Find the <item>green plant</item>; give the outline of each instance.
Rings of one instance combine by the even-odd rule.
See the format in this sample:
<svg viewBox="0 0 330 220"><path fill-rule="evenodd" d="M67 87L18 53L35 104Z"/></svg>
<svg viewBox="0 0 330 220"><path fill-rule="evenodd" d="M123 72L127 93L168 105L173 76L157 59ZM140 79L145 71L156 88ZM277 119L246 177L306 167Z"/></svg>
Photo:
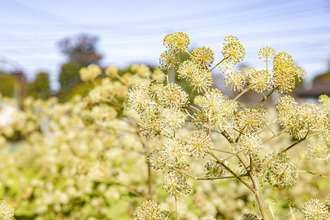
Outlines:
<svg viewBox="0 0 330 220"><path fill-rule="evenodd" d="M188 46L190 42L188 35L181 32L165 35L164 45L167 49L160 57L160 65L162 69L167 70L177 69L180 78L187 80L193 90L203 94L196 97L193 103L189 103L189 96L181 87L174 83L166 82L156 80L148 85L136 85L131 88L127 97L126 110L132 110L138 113L140 117L139 125L141 134L149 138L160 136L165 137L165 143L162 147L151 152L147 160L151 167L162 170L164 177L162 184L165 191L174 196L176 204L180 195L189 193L191 188L186 179L206 180L236 179L249 189L251 193L255 196L260 213L264 220L268 219L272 211L267 212L267 207L263 193L263 183L268 183L274 187L287 188L294 186L298 181L298 168L292 163L289 151L308 139L313 137L316 141L316 148L312 143L305 154L305 159L316 158L328 162L330 141L330 112L327 107L330 99L325 95L320 98L321 106L306 104L299 105L292 96L286 95L293 90L296 84L295 80L303 78L306 73L302 68L296 65L290 55L284 52L276 53L273 48L267 47L260 49L259 56L265 63L265 69L244 68L240 71L232 69L244 58L245 50L237 38L233 36L226 37L222 52L223 58L211 68L209 67L213 62L213 52L208 48L199 48L192 53L188 52ZM225 84L232 90L241 92L233 100L227 99L219 90L212 88L212 70L219 66L221 72L226 73ZM236 100L250 90L262 95L262 99L252 108L247 108ZM282 96L275 101L276 115L272 117L266 112L267 108L264 104L275 92ZM270 149L269 145L286 133L290 135L293 141L286 147L280 146ZM197 178L190 165L193 159L199 159L204 165L205 175ZM186 123L193 123L196 129L183 138L177 135L178 131ZM227 140L226 144L215 144L212 140L215 135L221 135ZM179 55L182 51L188 53L191 59L179 64ZM254 215L247 215L242 219L255 219ZM319 207L327 211L324 207L305 205L305 210L309 207ZM151 215L147 218L140 218L140 210L137 219L152 219ZM329 217L329 213L325 212L322 219ZM162 76L162 72L159 67L156 72ZM179 219L177 210L175 219Z"/></svg>

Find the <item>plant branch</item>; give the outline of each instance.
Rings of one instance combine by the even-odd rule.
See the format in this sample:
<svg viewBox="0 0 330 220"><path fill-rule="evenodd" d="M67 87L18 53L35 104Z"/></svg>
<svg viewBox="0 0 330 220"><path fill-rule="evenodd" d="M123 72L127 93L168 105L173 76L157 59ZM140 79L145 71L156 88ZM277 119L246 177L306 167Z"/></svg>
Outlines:
<svg viewBox="0 0 330 220"><path fill-rule="evenodd" d="M229 58L231 56L228 56L224 58L219 62L212 68L210 69L210 73L212 71L225 60Z"/></svg>
<svg viewBox="0 0 330 220"><path fill-rule="evenodd" d="M232 175L246 186L254 193L255 193L255 191L249 184L233 171L222 161L212 152L208 153L215 158L223 167L229 171Z"/></svg>

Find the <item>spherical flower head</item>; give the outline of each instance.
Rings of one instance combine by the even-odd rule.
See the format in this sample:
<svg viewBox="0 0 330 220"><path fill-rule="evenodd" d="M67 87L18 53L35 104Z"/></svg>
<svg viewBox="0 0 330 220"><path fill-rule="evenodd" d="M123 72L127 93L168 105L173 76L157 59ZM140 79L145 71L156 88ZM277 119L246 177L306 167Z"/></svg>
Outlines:
<svg viewBox="0 0 330 220"><path fill-rule="evenodd" d="M330 214L325 204L321 202L317 199L312 199L305 203L302 209L302 211L306 220L325 220L330 219Z"/></svg>
<svg viewBox="0 0 330 220"><path fill-rule="evenodd" d="M308 144L307 151L305 152L303 152L302 157L303 161L313 159L322 159L326 158L329 152L328 147L326 143L323 138L318 138L320 139L314 139Z"/></svg>
<svg viewBox="0 0 330 220"><path fill-rule="evenodd" d="M174 68L180 63L180 59L179 54L172 50L167 50L160 54L159 62L161 67L166 70L170 70Z"/></svg>
<svg viewBox="0 0 330 220"><path fill-rule="evenodd" d="M165 143L164 144L164 148L166 152L168 152L173 153L178 155L183 154L185 150L184 145L180 140L173 138L169 138L171 139L166 139Z"/></svg>
<svg viewBox="0 0 330 220"><path fill-rule="evenodd" d="M258 56L259 54L259 59L264 59L262 60L266 62L272 59L275 53L275 50L271 47L263 47L265 48L261 48L259 51Z"/></svg>
<svg viewBox="0 0 330 220"><path fill-rule="evenodd" d="M206 177L209 178L219 177L223 176L226 172L226 169L219 163L214 161L210 161L206 163L204 167L204 171L206 172Z"/></svg>
<svg viewBox="0 0 330 220"><path fill-rule="evenodd" d="M259 136L255 134L249 134L245 135L241 135L237 143L238 148L248 155L252 155L254 156L259 155L259 151L263 148L262 142Z"/></svg>
<svg viewBox="0 0 330 220"><path fill-rule="evenodd" d="M302 67L295 66L294 62L292 58L289 54L282 52L274 56L273 61L273 87L278 89L278 92L282 94L287 94L287 93L292 91L295 86L295 81L297 77L299 81L301 79L302 79L306 73L305 71L300 68Z"/></svg>
<svg viewBox="0 0 330 220"><path fill-rule="evenodd" d="M242 217L242 220L258 220L258 217L254 214L250 213L246 213L248 214L244 214Z"/></svg>
<svg viewBox="0 0 330 220"><path fill-rule="evenodd" d="M166 108L162 110L161 118L162 118L164 126L164 129L166 129L170 131L175 131L182 127L184 124L187 117L187 114L183 112L179 109L175 108Z"/></svg>
<svg viewBox="0 0 330 220"><path fill-rule="evenodd" d="M196 63L190 60L185 60L180 66L178 70L180 80L181 79L187 79L192 78L193 75L198 71L199 67Z"/></svg>
<svg viewBox="0 0 330 220"><path fill-rule="evenodd" d="M264 109L260 108L258 110L256 109L252 109L246 108L238 112L235 120L239 131L243 133L254 133L259 131L264 128L268 121L268 116Z"/></svg>
<svg viewBox="0 0 330 220"><path fill-rule="evenodd" d="M243 46L241 44L237 37L233 36L230 35L224 39L225 43L223 43L224 45L222 52L222 54L226 60L228 62L234 66L241 61L242 61L245 55L245 50Z"/></svg>
<svg viewBox="0 0 330 220"><path fill-rule="evenodd" d="M82 67L79 72L82 80L86 82L88 81L92 81L93 80L102 73L102 71L99 67L99 66L95 64L91 64L86 68L87 67Z"/></svg>
<svg viewBox="0 0 330 220"><path fill-rule="evenodd" d="M213 88L209 90L202 96L200 95L195 97L194 102L194 103L202 108L203 112L206 117L204 118L199 118L200 116L196 114L195 116L200 119L205 120L210 120L211 124L214 128L218 127L222 127L222 124L225 123L225 119L232 116L236 108L236 104L234 103L230 104L229 105L230 101L224 99L223 95L222 94L219 90ZM207 128L207 126L204 127Z"/></svg>
<svg viewBox="0 0 330 220"><path fill-rule="evenodd" d="M212 83L212 74L209 70L200 68L197 64L191 61L184 61L180 66L178 71L179 75L179 78L183 78L187 80L191 86L197 90L197 92L206 91L211 87Z"/></svg>
<svg viewBox="0 0 330 220"><path fill-rule="evenodd" d="M184 106L188 103L188 95L179 85L172 83L170 83L157 92L157 97L161 105L162 105L166 108L180 108Z"/></svg>
<svg viewBox="0 0 330 220"><path fill-rule="evenodd" d="M153 138L159 135L163 129L163 123L161 119L162 118L157 117L159 116L157 110L150 108L150 109L149 113L147 108L146 112L142 115L140 115L141 119L139 123L140 129L140 133L146 137L149 138Z"/></svg>
<svg viewBox="0 0 330 220"><path fill-rule="evenodd" d="M194 55L192 57L193 62L194 62L200 66L200 67L205 68L210 67L214 60L214 54L212 50L208 47L204 47L200 48L194 49L192 53L190 54Z"/></svg>
<svg viewBox="0 0 330 220"><path fill-rule="evenodd" d="M228 72L225 77L225 85L230 87L230 90L233 91L242 91L246 83L246 77L243 71L238 71L235 70Z"/></svg>
<svg viewBox="0 0 330 220"><path fill-rule="evenodd" d="M268 91L271 87L271 76L269 71L265 70L259 70L259 71L252 68L244 68L243 71L247 71L247 82L250 87L251 90L258 93L262 93L264 91Z"/></svg>
<svg viewBox="0 0 330 220"><path fill-rule="evenodd" d="M181 194L183 193L186 194L190 193L191 189L190 185L188 185L187 180L186 178L177 172L175 171L174 171L166 173L162 182L162 188L166 191L171 195L173 195L177 197Z"/></svg>
<svg viewBox="0 0 330 220"><path fill-rule="evenodd" d="M138 220L161 220L163 219L162 212L160 209L160 207L155 201L149 200L144 202L143 202L141 206L138 207L134 215L135 219Z"/></svg>
<svg viewBox="0 0 330 220"><path fill-rule="evenodd" d="M211 138L203 131L194 131L194 132L188 135L185 140L186 144L186 151L191 154L192 157L204 157L209 151L210 153L211 143L212 145Z"/></svg>
<svg viewBox="0 0 330 220"><path fill-rule="evenodd" d="M118 70L117 66L113 65L111 66L110 66L107 68L106 68L105 72L106 76L111 77L109 78L114 78L118 76Z"/></svg>
<svg viewBox="0 0 330 220"><path fill-rule="evenodd" d="M275 187L282 188L290 188L294 186L297 182L298 180L298 174L296 168L291 165L290 162L291 158L286 151L285 153L283 153L269 164L262 172L264 180ZM271 158L278 154L278 152L275 152L271 154L263 161L266 161Z"/></svg>
<svg viewBox="0 0 330 220"><path fill-rule="evenodd" d="M148 87L146 86L134 85L129 91L127 95L127 101L125 107L126 110L134 110L140 114L147 108L151 105L153 105L154 104L150 96Z"/></svg>
<svg viewBox="0 0 330 220"><path fill-rule="evenodd" d="M147 161L151 167L157 170L159 169L163 169L166 165L168 161L169 157L169 156L165 151L164 149L156 149L152 151L147 158Z"/></svg>
<svg viewBox="0 0 330 220"><path fill-rule="evenodd" d="M0 219L5 220L10 220L14 219L14 209L5 201L0 201Z"/></svg>
<svg viewBox="0 0 330 220"><path fill-rule="evenodd" d="M176 51L186 51L188 48L189 43L190 45L190 40L188 35L182 32L176 32L173 34L169 34L165 36L164 41L163 43L166 48Z"/></svg>

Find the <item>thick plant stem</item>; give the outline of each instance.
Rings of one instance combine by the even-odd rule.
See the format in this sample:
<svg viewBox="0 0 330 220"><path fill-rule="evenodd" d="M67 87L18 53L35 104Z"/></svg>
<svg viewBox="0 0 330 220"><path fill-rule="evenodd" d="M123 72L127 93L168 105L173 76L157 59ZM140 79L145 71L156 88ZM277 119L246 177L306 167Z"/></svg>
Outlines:
<svg viewBox="0 0 330 220"><path fill-rule="evenodd" d="M263 220L268 220L267 212L267 208L263 197L262 190L260 186L259 180L257 174L257 173L252 170L251 172L250 170L250 177L252 181L253 185L253 187L255 190L254 194L255 194L258 204L259 209L263 218Z"/></svg>

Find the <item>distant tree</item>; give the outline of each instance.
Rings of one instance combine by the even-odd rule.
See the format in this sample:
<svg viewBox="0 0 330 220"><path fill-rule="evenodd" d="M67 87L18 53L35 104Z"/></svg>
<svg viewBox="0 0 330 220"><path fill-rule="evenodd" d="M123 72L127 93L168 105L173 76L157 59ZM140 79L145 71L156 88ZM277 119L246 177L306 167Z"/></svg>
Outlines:
<svg viewBox="0 0 330 220"><path fill-rule="evenodd" d="M14 95L14 90L15 84L18 84L18 80L15 76L4 72L0 72L0 93L5 96L8 97L13 97Z"/></svg>
<svg viewBox="0 0 330 220"><path fill-rule="evenodd" d="M17 100L20 107L22 103L22 101L27 95L27 79L24 73L25 72L23 72L19 70L15 70L17 71L10 72L6 72L0 71L0 93L5 96L8 97L13 97L17 99Z"/></svg>
<svg viewBox="0 0 330 220"><path fill-rule="evenodd" d="M97 51L97 45L98 39L96 36L92 36L85 34L81 34L81 35L70 37L65 38L58 43L61 52L67 56L68 56L70 62L75 62L80 66L86 66L92 63L98 64L98 62L102 59L102 55L98 52Z"/></svg>
<svg viewBox="0 0 330 220"><path fill-rule="evenodd" d="M59 80L61 87L60 91L58 93L59 100L63 102L67 100L69 95L75 86L77 86L81 81L79 74L80 68L85 67L93 63L98 64L101 59L102 59L102 55L97 51L97 47L98 37L84 34L74 36L65 38L59 41L58 45L60 50L63 54L67 56L68 62L62 65L60 73Z"/></svg>
<svg viewBox="0 0 330 220"><path fill-rule="evenodd" d="M29 91L29 95L35 98L46 99L50 97L51 96L51 92L49 78L49 74L44 72L41 72L37 74L35 80L29 84L28 91Z"/></svg>

